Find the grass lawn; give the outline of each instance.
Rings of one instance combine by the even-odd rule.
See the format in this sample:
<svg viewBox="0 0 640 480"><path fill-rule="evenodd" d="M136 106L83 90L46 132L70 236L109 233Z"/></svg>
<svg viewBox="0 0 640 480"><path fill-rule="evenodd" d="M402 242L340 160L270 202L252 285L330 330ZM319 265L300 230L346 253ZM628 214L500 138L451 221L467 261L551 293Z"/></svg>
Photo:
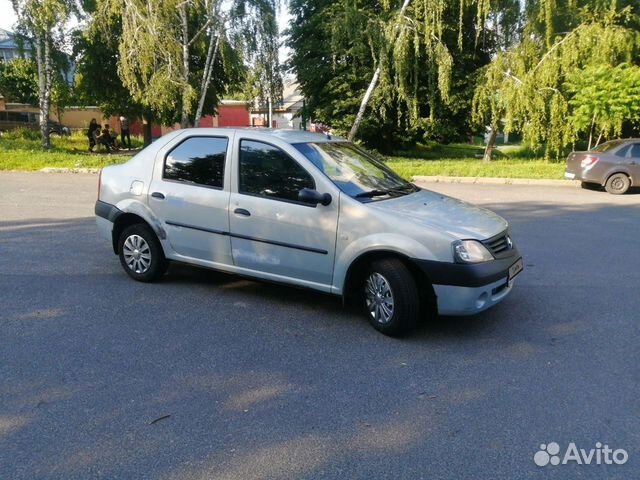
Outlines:
<svg viewBox="0 0 640 480"><path fill-rule="evenodd" d="M494 160L490 162L482 162L483 147L465 144L433 145L421 145L409 151L399 152L389 158L387 164L405 178L409 179L415 175L438 176L524 178L537 179L563 179L565 165L563 161L549 161L540 157L534 152L520 146L500 146L494 153Z"/></svg>
<svg viewBox="0 0 640 480"><path fill-rule="evenodd" d="M12 170L35 171L46 167L67 168L99 168L107 165L124 162L132 156L133 152L129 153L125 150L119 153L107 154L102 149L100 153L88 153L88 140L83 133L75 133L68 137L51 136L52 149L44 152L40 146L40 141L38 132L26 130L17 130L4 133L0 138L0 170ZM140 139L132 138L132 147L140 147L142 143ZM94 152L98 149L94 148Z"/></svg>
<svg viewBox="0 0 640 480"><path fill-rule="evenodd" d="M546 179L563 179L564 162L555 162L544 160L534 152L517 146L501 146L495 153L495 159L487 164L481 160L483 148L477 145L459 144L442 145L436 144L419 145L408 151L400 151L387 158L387 164L405 178L409 179L415 175L491 177ZM35 171L46 167L65 168L99 168L107 165L124 162L130 158L133 152L124 151L112 154L98 153L89 153L87 140L82 132L76 133L69 137L51 136L52 146L51 150L46 152L41 149L38 132L27 130L6 132L0 138L0 170L18 170ZM140 138L132 138L132 146L138 148L143 144Z"/></svg>

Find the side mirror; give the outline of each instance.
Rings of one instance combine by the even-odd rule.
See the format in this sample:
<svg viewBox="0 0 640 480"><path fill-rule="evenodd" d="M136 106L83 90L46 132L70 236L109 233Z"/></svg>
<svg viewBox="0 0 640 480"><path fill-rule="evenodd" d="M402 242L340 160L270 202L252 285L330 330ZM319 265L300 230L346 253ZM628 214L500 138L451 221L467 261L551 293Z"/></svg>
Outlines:
<svg viewBox="0 0 640 480"><path fill-rule="evenodd" d="M320 204L326 206L330 204L332 200L331 194L327 193L322 194L315 190L307 188L303 188L303 189L299 191L298 199L302 202L315 205Z"/></svg>

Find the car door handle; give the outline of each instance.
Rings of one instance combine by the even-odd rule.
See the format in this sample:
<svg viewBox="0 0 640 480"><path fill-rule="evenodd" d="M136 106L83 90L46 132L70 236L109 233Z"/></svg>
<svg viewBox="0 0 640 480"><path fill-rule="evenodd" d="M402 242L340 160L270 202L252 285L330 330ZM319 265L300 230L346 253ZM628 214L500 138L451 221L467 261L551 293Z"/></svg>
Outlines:
<svg viewBox="0 0 640 480"><path fill-rule="evenodd" d="M154 198L162 200L165 199L165 195L163 193L159 192L154 192L150 195Z"/></svg>
<svg viewBox="0 0 640 480"><path fill-rule="evenodd" d="M251 214L248 210L241 208L236 208L234 211L235 214L249 217Z"/></svg>

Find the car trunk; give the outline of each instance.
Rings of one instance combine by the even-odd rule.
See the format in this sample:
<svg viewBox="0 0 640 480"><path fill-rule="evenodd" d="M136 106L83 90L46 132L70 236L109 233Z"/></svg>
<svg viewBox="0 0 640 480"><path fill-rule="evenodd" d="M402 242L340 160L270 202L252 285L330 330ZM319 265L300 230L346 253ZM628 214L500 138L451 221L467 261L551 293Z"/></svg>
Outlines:
<svg viewBox="0 0 640 480"><path fill-rule="evenodd" d="M582 151L577 152L573 152L569 155L567 159L566 172L571 173L578 174L582 171L581 163L584 158L587 154L590 155L594 154Z"/></svg>

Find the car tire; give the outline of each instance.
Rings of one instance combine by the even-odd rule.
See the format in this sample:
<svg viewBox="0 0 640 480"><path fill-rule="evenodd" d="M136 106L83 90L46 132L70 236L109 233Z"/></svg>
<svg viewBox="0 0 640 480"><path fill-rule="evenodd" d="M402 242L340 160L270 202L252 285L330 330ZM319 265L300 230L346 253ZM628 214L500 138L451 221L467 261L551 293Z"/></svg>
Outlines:
<svg viewBox="0 0 640 480"><path fill-rule="evenodd" d="M165 257L162 247L153 231L146 224L135 224L124 229L120 236L118 246L118 251L121 264L126 273L135 280L142 282L151 282L158 279L163 276L168 267L168 262Z"/></svg>
<svg viewBox="0 0 640 480"><path fill-rule="evenodd" d="M605 188L608 193L618 195L623 194L627 192L630 186L630 179L626 174L622 173L617 173L610 176L607 180L605 184Z"/></svg>
<svg viewBox="0 0 640 480"><path fill-rule="evenodd" d="M384 259L373 262L365 275L362 288L365 311L370 324L377 330L386 335L393 336L398 336L408 332L416 326L420 310L420 296L416 282L410 271L399 259Z"/></svg>

